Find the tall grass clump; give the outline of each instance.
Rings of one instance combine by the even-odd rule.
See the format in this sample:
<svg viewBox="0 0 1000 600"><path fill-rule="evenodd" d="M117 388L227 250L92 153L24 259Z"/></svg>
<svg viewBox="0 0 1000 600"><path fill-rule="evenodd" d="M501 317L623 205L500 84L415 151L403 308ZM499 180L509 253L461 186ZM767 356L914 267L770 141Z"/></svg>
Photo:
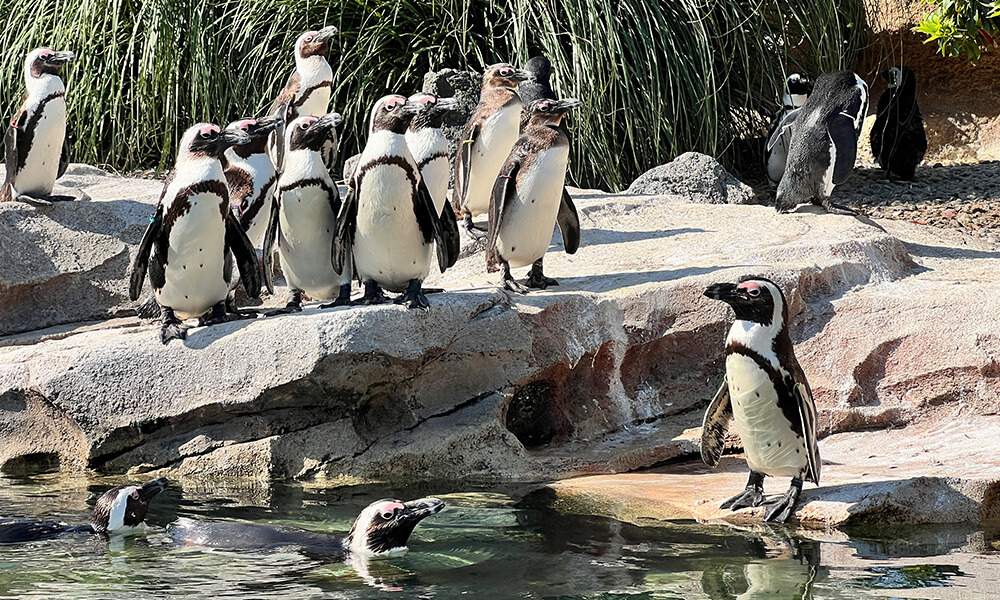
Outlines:
<svg viewBox="0 0 1000 600"><path fill-rule="evenodd" d="M182 130L196 121L222 122L265 111L293 68L292 47L300 32L332 23L340 30L329 56L335 71L334 108L345 115L343 156L356 152L362 146L367 109L375 99L393 90L408 94L419 89L424 72L448 67L477 70L498 61L522 62L541 52L553 59L555 88L563 95L581 97L586 103L573 117L574 144L572 178L580 185L620 189L646 169L691 149L718 156L731 166L749 165L746 140L759 133L762 114L777 107L785 74L797 70L816 73L852 66L867 43L864 0L561 0L557 2L533 0L344 0L328 3L299 0L0 0L4 24L0 39L0 106L11 116L23 89L21 64L28 50L43 45L76 51L79 59L67 67L70 130L75 142L74 159L122 170L170 166Z"/></svg>

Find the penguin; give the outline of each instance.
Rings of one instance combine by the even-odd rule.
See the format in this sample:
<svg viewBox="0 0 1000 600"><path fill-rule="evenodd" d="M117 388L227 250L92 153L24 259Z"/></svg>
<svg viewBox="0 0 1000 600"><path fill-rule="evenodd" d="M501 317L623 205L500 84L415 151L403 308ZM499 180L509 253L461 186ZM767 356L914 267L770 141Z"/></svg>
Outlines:
<svg viewBox="0 0 1000 600"><path fill-rule="evenodd" d="M66 115L65 86L60 76L63 66L75 57L70 51L57 51L47 48L38 48L28 54L24 63L24 73L26 92L21 106L12 119L5 135L6 178L0 189L0 202L19 201L48 206L53 201L74 200L69 196L52 196L55 181L64 174L69 164L69 145L66 136Z"/></svg>
<svg viewBox="0 0 1000 600"><path fill-rule="evenodd" d="M923 159L927 149L927 140L922 117L916 99L916 82L914 73L910 68L903 66L889 69L878 74L888 81L888 88L880 97L876 112L876 118L870 134L871 151L879 165L884 169L887 178L894 179L913 180L916 167Z"/></svg>
<svg viewBox="0 0 1000 600"><path fill-rule="evenodd" d="M321 151L332 130L343 121L339 113L330 113L322 117L302 116L292 121L286 130L284 144L287 149L284 170L279 179L275 200L272 204L265 237L263 259L265 280L271 288L274 249L276 244L284 275L293 295L285 308L269 312L268 316L301 311L303 293L317 300L335 300L321 308L349 305L352 279L351 261L347 259L341 270L335 270L332 258L337 216L341 206L339 191L324 163Z"/></svg>
<svg viewBox="0 0 1000 600"><path fill-rule="evenodd" d="M719 463L727 431L731 422L742 441L750 473L746 489L723 503L720 508L734 510L762 505L764 476L791 477L791 485L784 497L766 504L765 521L785 522L794 512L805 479L819 485L821 465L816 434L817 411L808 382L795 356L788 329L788 306L782 291L773 281L760 277L744 277L737 283L720 283L709 286L704 293L707 297L725 302L733 308L736 319L727 336L725 350L726 378L705 414L701 442L701 455L706 464L713 467Z"/></svg>
<svg viewBox="0 0 1000 600"><path fill-rule="evenodd" d="M798 115L798 109L802 107L812 90L812 83L806 74L794 73L787 77L785 84L786 90L783 96L783 105L780 111L773 116L768 132L765 154L765 170L769 184L773 187L777 186L784 172L788 148L791 136L791 123Z"/></svg>
<svg viewBox="0 0 1000 600"><path fill-rule="evenodd" d="M186 338L187 328L180 319L201 317L211 309L211 317L201 319L203 326L227 321L225 306L232 274L232 256L236 261L245 290L252 299L260 296L260 267L252 244L230 209L229 193L220 159L229 146L248 143L250 137L240 129L221 130L215 124L201 123L189 128L182 137L175 167L165 182L157 208L141 240L131 269L129 295L133 301L138 299L148 270L156 301L161 307L162 323L160 337L162 343Z"/></svg>
<svg viewBox="0 0 1000 600"><path fill-rule="evenodd" d="M531 119L531 114L526 109L527 105L536 100L545 99L556 100L557 96L550 84L551 72L551 64L548 58L544 56L536 56L528 60L523 66L523 70L530 74L530 78L520 83L518 87L518 93L523 104L520 126L521 133L525 130Z"/></svg>
<svg viewBox="0 0 1000 600"><path fill-rule="evenodd" d="M349 190L337 221L338 229L334 247L335 268L340 272L347 267L352 248L357 275L364 284L364 295L359 303L367 305L388 302L381 289L403 293L393 301L398 304L406 303L409 308L429 309L429 305L420 285L429 273L432 249L431 242L436 242L438 264L442 273L458 259L449 250L458 247L458 240L449 238L458 227L443 226L417 165L406 144L405 133L412 118L425 107L396 94L380 98L374 109L373 130L362 153L356 170L349 182Z"/></svg>
<svg viewBox="0 0 1000 600"><path fill-rule="evenodd" d="M442 129L445 115L459 105L455 98L438 98L433 94L419 93L409 97L407 102L418 103L423 107L413 118L405 134L405 140L429 193L435 209L444 227L454 227L445 238L454 242L453 247L448 249L451 256L458 256L460 242L456 216L447 198L450 176L450 153L449 142Z"/></svg>
<svg viewBox="0 0 1000 600"><path fill-rule="evenodd" d="M273 103L269 114L280 116L283 124L289 123L301 115L323 115L327 113L331 98L333 81L333 71L325 56L329 50L330 41L337 32L336 27L328 26L316 31L308 31L300 35L295 44L295 57L296 69L289 77L286 84ZM283 166L283 149L280 144L284 138L283 126L278 129L270 138L268 152L279 172Z"/></svg>
<svg viewBox="0 0 1000 600"><path fill-rule="evenodd" d="M44 540L62 537L69 534L98 534L102 535L128 533L130 529L138 527L145 519L151 500L166 488L168 483L166 478L158 478L140 486L132 485L115 487L105 492L97 501L93 510L91 523L86 525L69 525L61 522L26 519L0 519L0 544L20 543Z"/></svg>
<svg viewBox="0 0 1000 600"><path fill-rule="evenodd" d="M574 254L579 247L580 227L577 211L565 190L564 183L569 153L569 140L561 125L562 118L570 110L583 104L579 99L572 98L563 100L542 99L533 101L527 108L532 116L528 127L518 140L504 164L494 186L490 203L489 233L486 256L488 270L496 272L498 263L503 268L503 288L524 294L528 288L543 289L559 283L555 280L544 276L542 264L544 255L551 242L554 226L558 222L567 254ZM526 288L513 279L509 268L525 266L532 264Z"/></svg>
<svg viewBox="0 0 1000 600"><path fill-rule="evenodd" d="M852 172L857 153L857 143L868 105L868 86L861 77L847 70L821 74L816 80L813 91L793 119L778 128L778 135L782 136L791 131L785 170L776 191L776 209L780 212L787 212L799 204L810 201L823 206L830 213L855 214L848 209L831 204L830 198L835 186L846 181Z"/></svg>
<svg viewBox="0 0 1000 600"><path fill-rule="evenodd" d="M454 212L463 219L466 232L475 239L482 239L487 233L473 224L473 217L488 212L491 191L500 169L518 138L522 106L522 102L515 88L520 82L530 80L530 74L507 63L500 63L488 67L484 73L479 104L463 130L462 139L455 161L455 184L453 192Z"/></svg>
<svg viewBox="0 0 1000 600"><path fill-rule="evenodd" d="M347 536L342 537L324 533L254 524L230 522L207 522L183 517L167 526L174 542L182 545L234 550L273 550L281 548L298 547L315 556L348 562L355 558L370 559L382 559L400 557L408 552L408 539L417 524L425 518L442 510L446 504L438 498L423 498L406 502L394 499L384 499L371 503L359 514Z"/></svg>
<svg viewBox="0 0 1000 600"><path fill-rule="evenodd" d="M240 130L250 138L247 143L228 147L224 154L224 171L230 195L230 206L254 247L261 248L277 179L277 173L271 160L266 153L266 142L269 135L278 125L279 119L274 116L261 119L247 118L240 119L229 124L226 130Z"/></svg>

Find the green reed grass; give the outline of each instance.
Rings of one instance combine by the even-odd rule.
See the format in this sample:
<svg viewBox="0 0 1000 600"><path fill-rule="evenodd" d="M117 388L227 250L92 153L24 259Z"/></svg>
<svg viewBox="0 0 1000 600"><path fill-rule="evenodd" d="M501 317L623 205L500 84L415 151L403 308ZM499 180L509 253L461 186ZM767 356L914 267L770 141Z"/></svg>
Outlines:
<svg viewBox="0 0 1000 600"><path fill-rule="evenodd" d="M727 165L751 170L757 164L746 156L746 138L759 133L762 113L776 107L785 72L851 68L868 41L863 0L636 0L485 0L471 3L458 0L347 0L326 3L301 0L0 0L0 107L9 117L23 92L22 62L29 49L43 45L75 51L79 58L66 70L74 159L126 171L148 167L169 168L182 130L199 120L225 123L240 116L263 114L293 68L292 45L302 31L331 23L341 29L329 56L335 71L334 108L345 116L343 157L361 148L368 109L373 100L389 92L411 93L420 87L424 72L443 68L476 69L500 61L522 63L533 54L546 53L555 63L555 87L561 95L581 97L586 103L572 119L574 142L572 177L579 185L620 189L645 170L690 149L720 156Z"/></svg>

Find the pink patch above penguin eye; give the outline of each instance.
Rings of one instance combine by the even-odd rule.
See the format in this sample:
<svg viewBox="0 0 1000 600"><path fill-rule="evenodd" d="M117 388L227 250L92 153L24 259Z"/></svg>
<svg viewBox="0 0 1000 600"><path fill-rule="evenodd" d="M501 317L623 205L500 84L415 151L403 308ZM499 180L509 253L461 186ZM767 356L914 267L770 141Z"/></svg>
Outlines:
<svg viewBox="0 0 1000 600"><path fill-rule="evenodd" d="M132 498L137 499L139 499L139 489L138 487L134 487L131 493Z"/></svg>
<svg viewBox="0 0 1000 600"><path fill-rule="evenodd" d="M396 502L391 502L383 505L380 509L381 514L384 519L389 519L393 517L395 511L405 509L404 503Z"/></svg>
<svg viewBox="0 0 1000 600"><path fill-rule="evenodd" d="M221 131L219 127L214 125L211 125L206 127L202 130L204 134L205 133L212 133L217 134Z"/></svg>
<svg viewBox="0 0 1000 600"><path fill-rule="evenodd" d="M738 285L737 288L749 291L751 290L755 290L759 291L761 286L754 282L745 282Z"/></svg>
<svg viewBox="0 0 1000 600"><path fill-rule="evenodd" d="M245 129L251 125L256 124L256 120L252 119L246 119L237 123L237 127L241 129Z"/></svg>

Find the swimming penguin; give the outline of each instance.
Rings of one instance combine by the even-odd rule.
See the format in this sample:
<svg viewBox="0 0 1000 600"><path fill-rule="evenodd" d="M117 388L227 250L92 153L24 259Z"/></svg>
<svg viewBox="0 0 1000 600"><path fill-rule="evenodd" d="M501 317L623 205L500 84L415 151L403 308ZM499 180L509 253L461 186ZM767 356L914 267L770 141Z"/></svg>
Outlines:
<svg viewBox="0 0 1000 600"><path fill-rule="evenodd" d="M266 153L266 142L269 135L279 124L279 117L272 116L260 119L246 118L235 121L227 126L227 130L240 130L249 137L248 143L231 146L224 153L224 171L230 195L230 206L253 245L258 248L262 246L277 178L277 173L271 160Z"/></svg>
<svg viewBox="0 0 1000 600"><path fill-rule="evenodd" d="M503 270L503 288L524 294L528 288L546 288L559 282L544 276L542 264L544 255L551 242L554 226L558 222L567 254L574 254L579 247L580 227L576 208L563 188L569 153L569 139L560 125L563 117L568 111L583 104L580 100L572 98L563 100L537 99L526 107L532 116L528 127L518 140L502 168L494 186L490 206L489 234L486 257L488 270L495 271L499 263ZM514 280L510 272L511 266L519 267L532 264L526 288Z"/></svg>
<svg viewBox="0 0 1000 600"><path fill-rule="evenodd" d="M527 60L522 69L530 74L530 78L520 83L518 87L518 92L523 105L520 126L521 133L525 130L531 119L531 115L526 109L527 105L535 100L546 99L558 99L550 84L551 66L549 59L544 56L537 56Z"/></svg>
<svg viewBox="0 0 1000 600"><path fill-rule="evenodd" d="M406 144L405 133L413 116L424 108L423 104L408 102L403 96L389 95L376 102L373 130L361 155L338 219L338 229L334 250L334 264L338 271L347 268L352 247L357 274L366 288L360 303L368 305L388 302L381 289L404 293L393 301L398 304L405 303L411 308L427 309L429 305L420 285L429 273L433 240L436 244L439 269L443 272L458 259L449 250L458 246L458 241L447 237L458 228L443 226L416 163Z"/></svg>
<svg viewBox="0 0 1000 600"><path fill-rule="evenodd" d="M736 319L727 336L725 351L726 378L704 416L701 446L702 459L710 466L716 466L722 454L726 433L731 421L743 444L750 473L746 490L724 502L720 508L733 510L763 505L763 481L765 476L792 477L791 485L785 496L766 504L765 521L785 522L792 514L798 501L804 479L819 485L821 467L816 434L817 411L806 377L795 356L788 329L788 307L782 292L776 284L763 277L742 278L738 284L720 283L708 287L704 293L707 297L725 302L733 308Z"/></svg>
<svg viewBox="0 0 1000 600"><path fill-rule="evenodd" d="M423 108L411 121L405 135L405 140L433 202L435 210L442 222L443 227L453 228L444 239L454 241L454 246L448 250L451 256L457 256L460 249L460 243L456 217L447 197L450 177L449 142L442 129L445 114L458 105L456 98L438 98L431 94L422 93L411 95L407 102L422 104Z"/></svg>
<svg viewBox="0 0 1000 600"><path fill-rule="evenodd" d="M321 308L349 305L352 277L351 262L348 258L339 272L333 266L333 243L341 201L338 188L330 176L320 152L331 131L343 121L339 113L330 113L322 117L302 116L291 122L285 132L285 168L279 179L275 200L272 205L264 245L264 278L271 285L274 248L276 243L283 272L293 295L285 308L269 312L268 316L301 311L303 292L315 300L335 300Z"/></svg>
<svg viewBox="0 0 1000 600"><path fill-rule="evenodd" d="M791 134L784 174L779 182L776 195L776 209L780 212L787 212L799 204L810 201L820 204L830 212L854 214L851 210L831 204L830 198L835 186L846 181L853 169L857 153L858 138L868 106L868 86L859 76L849 70L821 74L817 79L812 93L793 119L788 119L778 128L779 136L790 130Z"/></svg>
<svg viewBox="0 0 1000 600"><path fill-rule="evenodd" d="M872 152L877 162L885 171L887 178L897 178L905 180L912 180L917 166L923 159L927 149L927 141L922 117L916 99L916 82L914 72L907 67L894 67L878 74L888 81L888 88L880 97L876 113L876 119L870 134L870 140Z"/></svg>
<svg viewBox="0 0 1000 600"><path fill-rule="evenodd" d="M269 115L281 115L283 124L289 123L301 115L325 115L328 111L331 97L333 81L333 71L326 58L330 41L337 32L336 27L328 26L316 31L308 31L300 35L295 44L295 57L296 69L289 77L285 86L273 103ZM285 138L281 128L270 138L268 152L279 172L283 166L283 149L280 142Z"/></svg>
<svg viewBox="0 0 1000 600"><path fill-rule="evenodd" d="M463 130L462 141L455 160L455 184L453 192L453 203L456 214L464 220L465 229L470 236L480 240L486 233L473 224L472 218L489 211L490 195L497 176L519 135L522 102L515 88L520 82L530 79L530 74L506 63L489 66L484 74L479 104Z"/></svg>
<svg viewBox="0 0 1000 600"><path fill-rule="evenodd" d="M354 558L378 559L404 556L408 551L408 538L421 520L440 511L446 505L439 498L423 498L407 502L391 499L383 499L372 503L360 513L346 538L323 533L253 524L230 522L210 522L181 518L167 527L174 541L185 545L236 550L267 550L291 547L299 547L312 554L331 560L347 561Z"/></svg>
<svg viewBox="0 0 1000 600"><path fill-rule="evenodd" d="M803 106L812 90L812 83L807 76L801 73L792 73L785 81L786 92L783 96L783 105L781 110L775 114L771 122L768 132L765 154L765 169L768 181L773 186L777 186L784 172L789 144L791 136L791 123L797 116L797 110Z"/></svg>
<svg viewBox="0 0 1000 600"><path fill-rule="evenodd" d="M107 491L97 501L93 511L91 524L85 525L73 525L52 521L40 521L28 519L0 519L0 544L29 542L50 539L76 533L95 534L127 533L129 529L139 526L145 519L152 498L164 490L168 483L166 478L157 478L141 486L118 486Z"/></svg>
<svg viewBox="0 0 1000 600"><path fill-rule="evenodd" d="M0 190L0 202L20 201L46 205L54 201L74 200L69 196L52 196L55 180L64 174L69 164L69 146L66 137L66 116L65 87L60 75L63 65L75 57L72 52L39 48L29 53L24 63L26 91L22 105L12 119L4 139L6 156L6 178Z"/></svg>
<svg viewBox="0 0 1000 600"><path fill-rule="evenodd" d="M215 125L202 123L191 127L182 135L175 167L165 182L157 209L140 242L131 272L129 293L132 300L138 299L148 270L156 301L161 307L162 323L160 338L164 345L172 339L185 339L187 328L180 319L201 317L211 309L211 317L201 319L203 326L227 321L225 303L232 278L232 257L236 260L245 290L252 299L260 295L260 268L255 249L230 209L229 193L220 159L229 146L248 143L250 137L240 129L221 130Z"/></svg>

